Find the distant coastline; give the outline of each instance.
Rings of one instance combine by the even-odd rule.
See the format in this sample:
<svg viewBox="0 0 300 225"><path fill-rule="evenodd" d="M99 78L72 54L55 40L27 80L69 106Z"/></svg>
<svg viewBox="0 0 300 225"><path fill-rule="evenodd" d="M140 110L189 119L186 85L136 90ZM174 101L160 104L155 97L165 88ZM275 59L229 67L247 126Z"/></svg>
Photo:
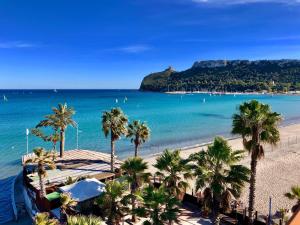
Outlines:
<svg viewBox="0 0 300 225"><path fill-rule="evenodd" d="M169 94L177 94L181 95L186 94L203 94L220 95L300 95L300 91L279 92L228 92L212 91L214 92L208 91L167 91L162 93Z"/></svg>

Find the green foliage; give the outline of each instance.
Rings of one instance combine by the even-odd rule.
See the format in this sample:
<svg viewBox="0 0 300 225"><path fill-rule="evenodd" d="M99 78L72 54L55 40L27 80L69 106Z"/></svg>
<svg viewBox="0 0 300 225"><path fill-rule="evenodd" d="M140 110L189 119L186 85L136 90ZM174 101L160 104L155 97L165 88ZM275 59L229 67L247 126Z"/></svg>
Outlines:
<svg viewBox="0 0 300 225"><path fill-rule="evenodd" d="M184 71L177 72L169 68L163 72L153 73L145 77L141 83L140 90L147 91L188 91L192 90L197 91L218 91L239 92L264 91L285 92L291 90L300 90L299 82L300 82L300 60L265 60L251 61L245 60L215 61L208 61L196 62L193 67Z"/></svg>
<svg viewBox="0 0 300 225"><path fill-rule="evenodd" d="M280 136L278 128L278 125L281 120L281 115L275 112L272 112L270 106L266 104L263 104L255 100L243 103L239 107L239 113L233 115L232 129L232 133L242 135L244 147L251 153L254 154L255 158L260 158L264 156L264 149L262 143L276 144L280 140Z"/></svg>
<svg viewBox="0 0 300 225"><path fill-rule="evenodd" d="M118 140L121 136L126 134L127 132L127 128L126 128L128 120L124 113L123 112L120 108L114 108L110 110L112 111L107 111L103 112L102 117L102 129L106 138L110 133L111 135L111 139L114 141Z"/></svg>
<svg viewBox="0 0 300 225"><path fill-rule="evenodd" d="M194 175L196 178L196 190L203 189L204 203L204 207L212 209L216 220L219 212L219 208L221 207L225 210L229 209L231 198L232 195L237 199L240 195L245 183L249 181L250 170L247 167L237 164L244 156L244 151L233 151L226 140L220 137L216 137L212 145L209 145L207 151L203 150L190 156L190 160L194 161L193 167L194 171Z"/></svg>
<svg viewBox="0 0 300 225"><path fill-rule="evenodd" d="M77 215L75 216L69 216L67 220L67 225L99 225L104 224L101 219L101 218L91 215L87 216L80 215Z"/></svg>
<svg viewBox="0 0 300 225"><path fill-rule="evenodd" d="M135 214L136 203L138 198L140 197L139 194L140 189L144 182L149 182L150 180L150 173L145 172L148 168L147 163L142 160L144 159L137 157L133 157L135 158L130 158L125 161L122 165L121 168L125 173L126 174L124 177L130 185L130 188L131 192L127 197L131 200L132 210L131 209L132 215L132 221L136 221Z"/></svg>
<svg viewBox="0 0 300 225"><path fill-rule="evenodd" d="M128 184L126 182L122 182L122 183L115 180L106 183L106 191L102 194L99 197L96 201L96 202L107 216L107 223L110 225L116 225L120 223L121 219L125 214L129 210L127 206L126 198L124 198L128 188Z"/></svg>
<svg viewBox="0 0 300 225"><path fill-rule="evenodd" d="M74 207L77 206L77 201L76 201L72 198L70 193L61 193L60 196L61 207L60 207L62 215L63 214L68 214L69 212L74 211Z"/></svg>
<svg viewBox="0 0 300 225"><path fill-rule="evenodd" d="M135 120L130 124L128 125L128 129L126 137L129 138L131 138L131 142L134 143L135 147L135 156L138 156L138 148L141 144L146 142L150 137L150 130L148 126L144 122L140 123L142 122Z"/></svg>
<svg viewBox="0 0 300 225"><path fill-rule="evenodd" d="M74 127L76 126L76 122L74 121L72 117L75 113L74 109L72 108L68 108L67 103L63 104L59 103L57 108L55 107L52 108L53 114L47 115L46 115L44 120L40 121L40 122L33 131L33 133L42 138L46 141L52 141L55 148L55 145L58 140L60 141L60 156L63 157L65 140L65 131L69 125L70 125ZM38 129L42 127L52 127L53 131L55 132L51 135L47 136L43 134L41 130L35 130ZM58 131L60 132L60 136L58 136Z"/></svg>
<svg viewBox="0 0 300 225"><path fill-rule="evenodd" d="M48 213L39 213L35 215L34 222L35 225L59 225L59 221L55 219L52 219L50 218Z"/></svg>
<svg viewBox="0 0 300 225"><path fill-rule="evenodd" d="M114 172L115 152L115 143L119 138L120 140L121 136L126 134L127 132L127 126L128 120L126 116L120 108L112 108L111 111L107 111L103 112L102 117L102 129L104 133L105 137L108 137L109 133L110 134L111 148L111 171Z"/></svg>
<svg viewBox="0 0 300 225"><path fill-rule="evenodd" d="M136 209L136 213L138 216L147 218L143 225L162 225L166 223L164 222L169 222L170 225L172 221L176 223L179 212L179 207L180 203L176 197L172 195L170 195L166 188L162 185L161 187L157 189L150 185L144 189L142 193L143 205Z"/></svg>
<svg viewBox="0 0 300 225"><path fill-rule="evenodd" d="M55 169L56 167L54 160L55 156L53 153L54 152L49 152L45 150L45 149L41 147L38 147L33 150L33 151L35 155L36 156L26 161L26 164L35 163L37 164L38 174L40 182L40 185L41 195L44 196L46 195L46 191L44 186L44 182L43 180L47 175L47 171L45 167L49 168L50 169Z"/></svg>
<svg viewBox="0 0 300 225"><path fill-rule="evenodd" d="M286 197L291 200L297 200L296 205L293 206L292 211L295 212L300 206L300 186L292 186L291 189L291 191L287 193L285 193L285 197Z"/></svg>
<svg viewBox="0 0 300 225"><path fill-rule="evenodd" d="M158 171L156 173L163 181L164 184L167 188L170 193L178 197L181 193L185 191L188 186L188 182L184 181L192 177L191 168L188 164L188 160L185 160L180 157L180 152L179 150L171 151L167 149L166 149L161 156L158 157L154 166Z"/></svg>
<svg viewBox="0 0 300 225"><path fill-rule="evenodd" d="M272 112L270 106L266 104L263 104L255 100L251 100L253 101L246 102L240 105L238 109L238 113L233 115L232 130L232 134L238 134L242 136L244 148L248 150L251 155L251 160L250 164L251 168L251 172L249 194L249 205L248 209L249 213L249 224L253 224L254 216L255 182L256 184L256 169L258 160L264 156L264 144L269 144L274 145L279 142L280 138L279 130L278 129L278 125L281 120L281 115L275 112Z"/></svg>

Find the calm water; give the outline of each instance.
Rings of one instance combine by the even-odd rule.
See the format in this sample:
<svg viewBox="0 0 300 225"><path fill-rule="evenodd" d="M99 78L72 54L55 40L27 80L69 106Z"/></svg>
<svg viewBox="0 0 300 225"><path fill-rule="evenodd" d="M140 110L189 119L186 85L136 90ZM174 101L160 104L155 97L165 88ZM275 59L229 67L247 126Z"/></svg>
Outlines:
<svg viewBox="0 0 300 225"><path fill-rule="evenodd" d="M121 107L128 116L129 120L139 119L147 122L152 131L151 140L144 145L141 153L145 155L152 154L162 150L167 147L182 147L208 141L216 135L230 136L231 117L239 103L254 98L271 105L274 110L283 114L285 118L285 123L292 123L300 120L300 96L280 96L258 95L236 95L211 96L205 94L183 95L170 95L158 93L143 93L136 91L120 90L60 90L56 93L51 90L47 91L31 90L20 91L12 90L0 90L0 178L15 174L20 170L20 159L22 154L26 153L26 142L25 129L34 127L46 114L51 113L51 107L61 102L67 102L69 106L73 106L77 112L74 118L79 123L79 148L85 149L100 150L104 152L109 152L109 140L105 138L101 130L100 118L103 111L108 110L112 107ZM122 159L133 154L133 147L129 140L122 138L117 144L117 153ZM70 127L67 131L66 140L66 149L76 149L76 129ZM50 148L49 144L42 143L37 137L29 136L29 146L30 150L36 146L44 146ZM7 97L9 101L3 101L3 94ZM124 103L125 95L129 101Z"/></svg>

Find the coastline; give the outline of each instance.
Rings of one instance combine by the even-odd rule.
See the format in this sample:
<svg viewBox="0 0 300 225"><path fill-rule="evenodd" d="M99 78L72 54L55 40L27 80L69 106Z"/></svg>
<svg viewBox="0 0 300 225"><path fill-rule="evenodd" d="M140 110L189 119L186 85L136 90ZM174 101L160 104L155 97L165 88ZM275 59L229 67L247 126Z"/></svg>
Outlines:
<svg viewBox="0 0 300 225"><path fill-rule="evenodd" d="M279 129L280 130L281 140L277 146L272 147L268 145L265 146L265 157L258 162L257 173L257 186L256 197L257 195L256 209L262 213L268 213L268 200L270 196L273 197L273 213L274 213L281 208L291 208L294 204L294 202L284 197L284 193L289 192L291 185L296 185L300 183L300 176L298 171L300 171L300 123L281 125ZM187 158L191 154L207 148L207 146L212 142L208 142L192 146L189 146L182 148L180 153L182 158ZM162 153L156 153L151 155L143 157L149 166L149 172L157 172L153 166L157 157ZM232 138L227 138L230 145L234 150L243 149L242 141L240 137L234 137ZM244 189L240 199L243 201L245 206L247 206L248 196L248 184ZM241 163L244 165L250 167L250 156L246 153L244 158ZM191 187L186 191L189 193L195 192L194 187L194 179L189 181Z"/></svg>
<svg viewBox="0 0 300 225"><path fill-rule="evenodd" d="M211 91L167 91L162 93L168 94L172 94L176 95L176 94L180 95L189 94L202 94L219 95L289 95L294 96L292 95L298 96L300 95L300 91L290 91L285 93L271 92L229 92Z"/></svg>

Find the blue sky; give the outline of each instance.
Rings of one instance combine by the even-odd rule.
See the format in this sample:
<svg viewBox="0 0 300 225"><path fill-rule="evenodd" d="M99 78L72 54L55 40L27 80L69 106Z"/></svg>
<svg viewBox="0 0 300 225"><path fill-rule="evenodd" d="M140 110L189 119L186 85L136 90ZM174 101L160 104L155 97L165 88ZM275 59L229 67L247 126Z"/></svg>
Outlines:
<svg viewBox="0 0 300 225"><path fill-rule="evenodd" d="M163 70L170 65L177 70L182 70L191 66L194 61L209 59L263 59L300 58L300 0L162 0L25 0L1 0L0 5L0 88L138 88L143 76L151 72Z"/></svg>

